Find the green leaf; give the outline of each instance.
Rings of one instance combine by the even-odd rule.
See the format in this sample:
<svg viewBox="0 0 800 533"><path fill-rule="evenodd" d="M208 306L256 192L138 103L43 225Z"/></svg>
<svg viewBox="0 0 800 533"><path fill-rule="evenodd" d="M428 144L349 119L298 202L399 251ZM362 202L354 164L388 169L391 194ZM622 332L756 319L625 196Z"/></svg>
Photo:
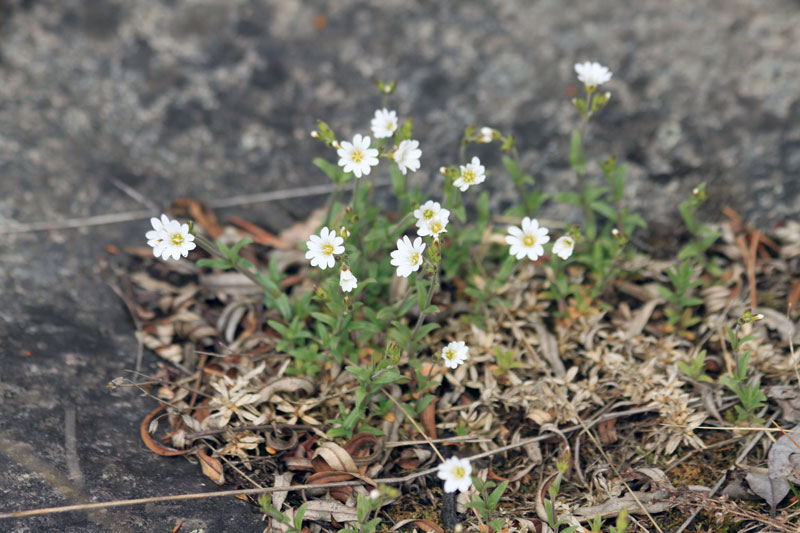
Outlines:
<svg viewBox="0 0 800 533"><path fill-rule="evenodd" d="M302 528L302 524L304 515L306 511L307 506L307 502L301 505L297 510L295 514L294 521L294 527L299 530Z"/></svg>
<svg viewBox="0 0 800 533"><path fill-rule="evenodd" d="M516 183L521 183L522 173L518 167L514 159L508 156L502 156L502 162L505 167L509 173L512 179Z"/></svg>
<svg viewBox="0 0 800 533"><path fill-rule="evenodd" d="M317 157L312 160L312 163L323 171L333 182L338 184L342 182L343 174L341 171L339 166L328 161L322 158Z"/></svg>
<svg viewBox="0 0 800 533"><path fill-rule="evenodd" d="M507 521L503 518L496 518L489 522L489 525L493 531L501 531Z"/></svg>
<svg viewBox="0 0 800 533"><path fill-rule="evenodd" d="M556 201L578 206L583 204L582 203L579 193L572 191L567 191L565 192L557 193L554 197Z"/></svg>
<svg viewBox="0 0 800 533"><path fill-rule="evenodd" d="M202 258L196 261L196 265L199 267L206 267L224 270L234 268L231 262L227 260L218 258Z"/></svg>
<svg viewBox="0 0 800 533"><path fill-rule="evenodd" d="M324 313L316 312L311 312L311 316L320 321L333 327L335 327L337 323L337 319L331 316Z"/></svg>
<svg viewBox="0 0 800 533"><path fill-rule="evenodd" d="M248 237L244 237L235 244L231 250L232 255L238 255L242 247L243 247L253 242L253 239Z"/></svg>
<svg viewBox="0 0 800 533"><path fill-rule="evenodd" d="M610 205L604 202L600 201L595 201L591 203L591 208L601 214L607 218L611 220L615 220L617 216L616 210Z"/></svg>
<svg viewBox="0 0 800 533"><path fill-rule="evenodd" d="M503 481L488 497L488 504L491 510L492 509L496 508L499 501L507 487L509 481Z"/></svg>

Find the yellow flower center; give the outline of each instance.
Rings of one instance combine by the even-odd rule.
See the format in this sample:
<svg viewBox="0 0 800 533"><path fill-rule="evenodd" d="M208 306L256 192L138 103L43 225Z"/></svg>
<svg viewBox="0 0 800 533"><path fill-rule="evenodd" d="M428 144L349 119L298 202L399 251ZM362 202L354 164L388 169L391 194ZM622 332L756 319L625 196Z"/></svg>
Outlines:
<svg viewBox="0 0 800 533"><path fill-rule="evenodd" d="M466 170L463 172L462 179L463 179L465 183L473 183L475 180L475 175L474 171L470 170Z"/></svg>
<svg viewBox="0 0 800 533"><path fill-rule="evenodd" d="M445 350L443 353L443 357L448 360L451 360L455 358L455 354L453 350Z"/></svg>
<svg viewBox="0 0 800 533"><path fill-rule="evenodd" d="M178 246L179 246L183 244L185 239L183 235L179 233L176 233L171 235L170 240L173 245Z"/></svg>
<svg viewBox="0 0 800 533"><path fill-rule="evenodd" d="M417 265L420 261L420 253L418 252L413 252L409 257L409 261L411 265Z"/></svg>
<svg viewBox="0 0 800 533"><path fill-rule="evenodd" d="M426 209L423 213L424 220L425 219L431 219L434 215L434 211L431 209Z"/></svg>
<svg viewBox="0 0 800 533"><path fill-rule="evenodd" d="M523 244L527 247L531 247L535 244L535 240L534 236L530 235L525 235L522 240Z"/></svg>
<svg viewBox="0 0 800 533"><path fill-rule="evenodd" d="M564 244L568 247L572 247L573 243L570 239L564 239Z"/></svg>
<svg viewBox="0 0 800 533"><path fill-rule="evenodd" d="M434 221L436 222L431 223L431 232L435 234L441 232L443 228L441 224L441 223Z"/></svg>
<svg viewBox="0 0 800 533"><path fill-rule="evenodd" d="M351 160L356 163L360 163L364 158L364 153L360 150L353 150L351 154Z"/></svg>
<svg viewBox="0 0 800 533"><path fill-rule="evenodd" d="M466 473L465 469L461 466L456 466L453 470L453 474L456 478L460 479L465 477Z"/></svg>
<svg viewBox="0 0 800 533"><path fill-rule="evenodd" d="M388 121L386 125L386 129L392 131L395 129L395 126L393 121Z"/></svg>
<svg viewBox="0 0 800 533"><path fill-rule="evenodd" d="M334 246L332 244L328 243L322 246L322 250L323 254L327 255L331 255L332 254L334 250Z"/></svg>

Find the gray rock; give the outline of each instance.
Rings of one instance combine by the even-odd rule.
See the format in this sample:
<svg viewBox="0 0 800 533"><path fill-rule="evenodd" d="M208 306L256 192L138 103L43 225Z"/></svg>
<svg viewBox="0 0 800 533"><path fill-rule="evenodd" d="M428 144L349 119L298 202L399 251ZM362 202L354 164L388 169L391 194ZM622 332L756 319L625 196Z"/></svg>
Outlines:
<svg viewBox="0 0 800 533"><path fill-rule="evenodd" d="M368 129L369 118L382 101L372 85L376 79L400 82L391 104L403 117L412 116L423 151L423 170L414 177L433 191L442 182L435 169L456 162L458 141L466 124L489 125L517 135L525 167L549 193L575 186L565 150L576 117L567 94L578 86L571 68L576 61L597 60L613 69L612 100L590 129L589 155L598 159L611 152L630 163L629 201L651 221L653 235L666 226L675 237L676 206L699 181L709 181L707 218L719 218L719 207L730 204L762 228L798 214L800 157L800 107L797 84L800 73L800 13L791 0L730 2L596 1L565 6L560 0L302 2L242 0L112 1L5 0L0 11L0 225L144 209L110 182L120 180L160 207L183 195L205 200L325 182L310 160L313 156L335 157L308 136L318 117L328 121L344 139ZM66 504L82 498L97 501L211 489L194 464L153 456L139 443L138 424L153 403L130 392L106 392L104 384L134 366L135 348L129 317L95 269L105 244L143 245L147 221L88 228L0 236L3 300L0 310L0 511ZM235 499L210 500L119 509L95 514L77 513L3 522L0 529L14 531L164 531L186 518L182 531L260 531L259 517ZM253 221L276 230L307 214L315 199L235 209ZM487 183L499 208L512 202L515 194L489 151L480 152L496 171ZM64 423L74 412L76 450L68 451Z"/></svg>

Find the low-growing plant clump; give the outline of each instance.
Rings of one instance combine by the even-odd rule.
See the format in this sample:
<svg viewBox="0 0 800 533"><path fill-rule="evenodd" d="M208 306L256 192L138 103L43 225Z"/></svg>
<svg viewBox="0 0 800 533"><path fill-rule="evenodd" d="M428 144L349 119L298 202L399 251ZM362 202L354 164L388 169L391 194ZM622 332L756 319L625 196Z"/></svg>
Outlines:
<svg viewBox="0 0 800 533"><path fill-rule="evenodd" d="M331 157L313 160L334 186L325 208L277 236L241 219L224 228L198 203L183 202L184 223L163 214L145 235L151 248L125 277L129 306L137 318L139 341L162 357L158 371L137 381L116 379L113 386L135 384L160 402L142 424L143 441L155 454L191 457L215 483L262 491L251 500L264 516L267 531L344 531L423 530L595 532L733 530L755 524L788 531L798 526L796 501L800 452L789 427L800 422L800 392L792 341L800 283L794 276L800 256L800 224L789 222L769 237L745 225L731 210L728 225L701 223L698 214L708 195L702 183L676 209L685 239L674 260L654 260L639 243L646 238L646 221L625 202L626 165L611 154L596 163L586 157L586 139L601 136L596 118L613 99L602 88L613 76L606 67L590 62L574 65L584 92L572 100L577 119L566 154L580 186L549 198L522 166L515 137L490 127L466 127L456 161L429 164L409 118L403 119L388 107L395 83L378 83L384 101L365 132L343 138L321 120L311 136L330 149ZM510 178L519 202L502 213L492 212L488 184ZM690 475L700 456L715 449L725 467L706 482ZM571 204L581 223L544 220L541 209L553 201ZM503 168L490 168L471 151L480 144L498 148ZM436 167L441 187L419 186L413 175ZM376 201L376 189L391 187L391 204Z"/></svg>

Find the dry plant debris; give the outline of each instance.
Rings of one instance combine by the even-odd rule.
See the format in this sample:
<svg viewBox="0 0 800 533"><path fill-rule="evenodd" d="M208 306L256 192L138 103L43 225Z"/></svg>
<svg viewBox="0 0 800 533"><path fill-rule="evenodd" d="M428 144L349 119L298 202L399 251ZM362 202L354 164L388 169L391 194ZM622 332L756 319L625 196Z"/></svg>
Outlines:
<svg viewBox="0 0 800 533"><path fill-rule="evenodd" d="M431 347L459 338L472 347L469 361L452 372L436 371L435 400L424 409L419 424L446 454L485 456L475 464L485 478L511 483L501 508L509 531L545 531L542 501L553 477L555 457L568 457L569 467L557 504L558 514L577 526L596 516L616 516L623 508L639 517L644 510L682 520L690 510L702 509L707 529L730 523L732 517L781 531L798 530L797 498L775 510L799 478L800 435L787 432L771 444L766 432L754 433L757 443L744 461L734 461L746 429L732 428L731 408L736 398L726 388L686 376L678 364L690 365L701 349L707 351L701 370L715 381L735 367L723 330L751 307L765 319L744 325L752 371L761 377L772 401L758 414L782 425L800 422L800 397L791 342L796 329L800 251L800 224L788 223L767 236L748 227L730 210L730 222L719 227L722 237L710 251L724 273L700 291L699 321L686 328L671 327L665 319L664 300L653 287L666 279L667 263L637 256L623 270L636 273L608 286L602 301L561 301L558 316L546 313L547 262L524 263L496 293L506 306L483 309L483 320L476 324L470 301L457 283L447 286L432 299L444 311L430 318L442 326L428 336ZM394 404L383 415L380 436L359 432L344 443L327 438L328 421L351 402L356 380L331 358L313 380L293 374L289 358L274 349L281 335L266 324L281 317L261 305L260 290L240 274L209 272L190 263L154 261L149 249L128 249L133 259L116 280L138 327L136 338L161 358L153 375L116 379L111 386L135 385L160 403L142 420L142 441L154 453L194 460L213 482L244 489L360 480L361 485L305 491L302 496L287 492L273 494L272 505L290 515L306 500L305 516L314 531L333 531L356 519L356 497L373 489L376 478L399 477L433 467L439 461L416 428ZM210 210L185 199L201 229L233 244L245 235L255 240L241 254L263 268L272 257L284 275L282 286L293 298L314 289L314 279L297 245L319 225L319 213L305 225L276 235L238 217L231 226L220 226ZM433 475L416 477L399 486L400 496L386 504L380 516L394 527L440 532L441 487ZM716 456L721 468L703 479L699 457ZM408 388L394 384L385 391L396 400L413 401ZM727 495L712 494L711 484L724 474ZM406 358L398 364L412 381L415 376ZM578 285L586 273L574 267L569 274ZM528 441L541 433L551 436L536 442ZM466 500L458 499L457 510L462 514ZM641 531L652 526L638 518ZM593 445L595 437L607 456Z"/></svg>

